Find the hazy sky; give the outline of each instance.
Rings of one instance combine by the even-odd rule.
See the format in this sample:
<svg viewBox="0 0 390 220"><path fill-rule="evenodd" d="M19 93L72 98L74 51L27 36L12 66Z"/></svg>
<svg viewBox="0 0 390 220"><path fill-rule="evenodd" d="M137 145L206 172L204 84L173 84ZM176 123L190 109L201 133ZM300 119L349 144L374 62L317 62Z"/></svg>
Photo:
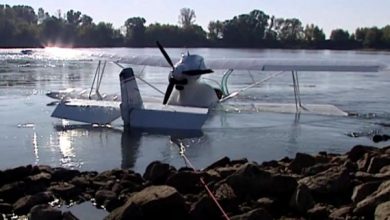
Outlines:
<svg viewBox="0 0 390 220"><path fill-rule="evenodd" d="M196 14L196 23L202 26L206 31L209 21L230 19L236 15L247 13L254 9L263 10L266 14L284 18L299 18L304 25L310 23L314 23L322 28L328 37L332 29L341 28L354 32L357 27L368 27L375 26L382 27L390 23L390 0L277 0L178 0L64 0L1 0L0 4L5 4L16 5L20 4L32 6L36 11L40 6L52 15L60 8L63 13L71 9L79 11L92 17L95 22L103 21L113 23L116 28L122 26L127 18L131 17L140 16L146 19L148 24L156 22L163 23L178 24L178 17L180 9L185 7L193 9Z"/></svg>

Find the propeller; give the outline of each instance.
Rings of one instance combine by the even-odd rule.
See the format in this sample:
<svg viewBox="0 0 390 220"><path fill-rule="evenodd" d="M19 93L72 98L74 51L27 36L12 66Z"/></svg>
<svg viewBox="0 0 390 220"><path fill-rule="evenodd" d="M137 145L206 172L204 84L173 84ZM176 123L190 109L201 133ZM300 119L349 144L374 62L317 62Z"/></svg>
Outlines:
<svg viewBox="0 0 390 220"><path fill-rule="evenodd" d="M164 106L166 104L172 92L175 85L176 84L186 84L187 82L187 80L184 81L182 80L179 81L174 78L171 76L169 79L169 83L166 90L163 101ZM211 73L214 71L210 69L200 69L198 70L191 70L183 71L182 74L189 76L197 76L205 74ZM168 54L164 48L160 43L159 41L156 41L156 43L159 49L167 61L168 63L172 68L172 73L175 69L175 66L174 66L172 61Z"/></svg>
<svg viewBox="0 0 390 220"><path fill-rule="evenodd" d="M172 78L169 79L169 84L168 84L164 97L163 102L164 106L167 102L172 92L174 87L174 83ZM172 67L172 71L174 71L175 68L172 61L166 51L160 43L159 41L156 41L156 43L161 52L167 61L170 66Z"/></svg>

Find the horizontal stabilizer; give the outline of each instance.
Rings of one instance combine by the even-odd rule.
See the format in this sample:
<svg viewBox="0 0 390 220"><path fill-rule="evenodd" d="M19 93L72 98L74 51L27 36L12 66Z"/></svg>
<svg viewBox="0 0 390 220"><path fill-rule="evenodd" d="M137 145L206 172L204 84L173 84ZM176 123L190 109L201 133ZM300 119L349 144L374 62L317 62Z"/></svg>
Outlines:
<svg viewBox="0 0 390 220"><path fill-rule="evenodd" d="M65 119L75 121L88 123L95 124L106 124L110 123L121 116L120 107L120 102L112 101L107 101L85 100L78 100L74 99L74 100L61 101L57 106L53 112L51 116L57 118Z"/></svg>

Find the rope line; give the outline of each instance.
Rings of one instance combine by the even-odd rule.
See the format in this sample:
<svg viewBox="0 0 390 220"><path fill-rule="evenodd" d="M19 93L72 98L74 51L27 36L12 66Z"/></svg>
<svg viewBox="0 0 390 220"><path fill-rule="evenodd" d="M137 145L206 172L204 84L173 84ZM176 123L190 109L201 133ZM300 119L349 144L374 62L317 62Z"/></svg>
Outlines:
<svg viewBox="0 0 390 220"><path fill-rule="evenodd" d="M200 181L203 186L204 187L211 198L217 206L222 214L226 220L230 220L230 219L223 208L220 204L217 199L207 185L203 178L204 177L200 177ZM199 171L195 168L191 162L185 154L185 148L183 144L181 142L177 143L174 141L172 142L180 146L180 154L183 158L186 164L186 166L191 166L189 167L195 171L193 172L199 173Z"/></svg>

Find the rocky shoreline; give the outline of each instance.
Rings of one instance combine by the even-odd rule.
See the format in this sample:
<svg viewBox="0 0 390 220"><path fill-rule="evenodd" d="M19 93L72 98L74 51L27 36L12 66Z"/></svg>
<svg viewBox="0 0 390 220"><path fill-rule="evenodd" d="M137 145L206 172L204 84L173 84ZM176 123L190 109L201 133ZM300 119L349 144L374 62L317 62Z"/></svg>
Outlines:
<svg viewBox="0 0 390 220"><path fill-rule="evenodd" d="M83 172L41 165L35 166L28 165L0 171L0 219L9 219L18 216L28 216L31 220L58 219L78 219L72 213L60 211L54 204L65 204L92 201L97 207L104 208L110 213L103 218L108 220L125 219L224 219L223 215L205 189L201 181L205 182L230 219L234 220L255 219L390 219L390 147L379 148L368 146L356 146L344 155L322 152L314 156L297 152L295 159L285 158L278 161L270 161L259 164L242 159L233 161L226 157L215 162L201 171L195 171L187 167L177 169L167 164L156 161L149 164L143 175L124 169L117 169L101 172Z"/></svg>

